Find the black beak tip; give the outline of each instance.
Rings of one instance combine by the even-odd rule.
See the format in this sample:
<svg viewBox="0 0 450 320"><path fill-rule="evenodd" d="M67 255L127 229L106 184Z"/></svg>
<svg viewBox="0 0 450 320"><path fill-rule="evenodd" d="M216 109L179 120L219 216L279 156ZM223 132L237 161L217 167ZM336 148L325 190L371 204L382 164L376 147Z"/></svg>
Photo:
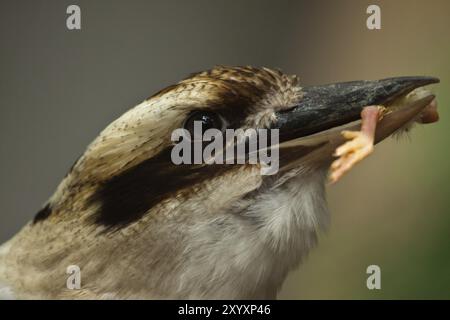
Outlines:
<svg viewBox="0 0 450 320"><path fill-rule="evenodd" d="M398 77L390 78L379 80L379 85L387 92L391 91L392 95L399 95L412 90L416 88L432 84L439 83L440 79L435 77L423 76L407 76L403 77Z"/></svg>
<svg viewBox="0 0 450 320"><path fill-rule="evenodd" d="M378 81L368 88L372 92L373 92L371 104L382 104L387 103L402 95L406 94L415 89L424 86L432 84L439 83L440 81L437 77L421 76L406 76L404 77L387 78Z"/></svg>
<svg viewBox="0 0 450 320"><path fill-rule="evenodd" d="M440 83L440 79L436 77L426 76L406 76L402 77L397 77L387 78L379 81L392 81L400 83L413 83L420 86L436 83Z"/></svg>

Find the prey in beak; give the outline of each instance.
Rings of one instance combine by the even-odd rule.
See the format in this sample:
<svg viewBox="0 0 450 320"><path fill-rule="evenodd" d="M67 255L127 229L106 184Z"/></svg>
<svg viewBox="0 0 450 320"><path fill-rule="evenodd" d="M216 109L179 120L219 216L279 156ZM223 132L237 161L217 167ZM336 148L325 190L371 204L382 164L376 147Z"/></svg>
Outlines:
<svg viewBox="0 0 450 320"><path fill-rule="evenodd" d="M280 148L296 148L314 145L320 145L320 150L315 150L315 163L319 157L326 162L332 161L329 179L331 183L336 182L357 163L373 152L374 145L396 132L409 129L412 123L432 123L438 121L437 104L434 94L422 87L430 84L439 83L439 79L431 77L399 77L373 81L356 81L303 88L303 97L299 104L290 109L278 112L277 121L274 127L280 129ZM289 169L293 164L290 162L284 165Z"/></svg>

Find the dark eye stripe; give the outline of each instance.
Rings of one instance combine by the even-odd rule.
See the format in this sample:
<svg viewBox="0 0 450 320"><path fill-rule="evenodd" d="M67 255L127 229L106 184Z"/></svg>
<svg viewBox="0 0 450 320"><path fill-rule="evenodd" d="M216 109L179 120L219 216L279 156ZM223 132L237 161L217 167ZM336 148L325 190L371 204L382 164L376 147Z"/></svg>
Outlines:
<svg viewBox="0 0 450 320"><path fill-rule="evenodd" d="M227 170L231 169L232 165L176 165L172 163L170 156L172 148L168 148L156 156L137 165L101 184L98 189L89 200L89 204L98 203L101 207L94 217L94 222L108 227L108 229L118 229L140 219L146 213L153 207L165 199L169 198L183 189L188 197L190 188L205 179L211 179Z"/></svg>

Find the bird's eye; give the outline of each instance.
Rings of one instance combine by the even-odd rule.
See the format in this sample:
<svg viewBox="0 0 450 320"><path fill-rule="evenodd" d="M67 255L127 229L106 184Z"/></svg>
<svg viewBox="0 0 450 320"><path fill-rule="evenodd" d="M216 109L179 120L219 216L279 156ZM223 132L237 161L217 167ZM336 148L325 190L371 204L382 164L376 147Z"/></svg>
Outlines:
<svg viewBox="0 0 450 320"><path fill-rule="evenodd" d="M203 135L203 131L204 132L209 129L217 129L221 131L224 129L224 122L222 118L217 114L213 112L207 111L199 111L190 115L186 120L184 124L184 128L190 132L193 137L197 134ZM195 126L195 122L201 123L201 132L194 132Z"/></svg>

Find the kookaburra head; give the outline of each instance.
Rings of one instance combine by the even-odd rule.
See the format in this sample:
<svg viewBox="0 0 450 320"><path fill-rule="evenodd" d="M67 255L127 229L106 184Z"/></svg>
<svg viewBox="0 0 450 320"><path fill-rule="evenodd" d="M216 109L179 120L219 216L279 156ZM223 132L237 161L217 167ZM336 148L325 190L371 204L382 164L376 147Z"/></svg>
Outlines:
<svg viewBox="0 0 450 320"><path fill-rule="evenodd" d="M0 249L0 281L15 297L38 298L275 298L288 272L297 266L315 244L317 232L327 225L328 215L324 191L328 168L333 160L333 151L344 141L340 133L343 128L358 128L362 108L371 105L384 105L389 111L376 129L375 143L380 141L418 117L434 97L427 92L407 95L415 89L438 81L433 77L404 77L373 81L361 81L301 88L298 78L265 68L237 67L217 67L212 70L196 74L159 92L127 112L107 127L91 144L74 165L35 219ZM176 144L170 137L177 128L191 129L194 120L202 122L204 128L229 129L279 129L279 169L275 174L262 175L261 164L174 164L170 154ZM66 268L76 264L81 270L81 290L68 290Z"/></svg>

